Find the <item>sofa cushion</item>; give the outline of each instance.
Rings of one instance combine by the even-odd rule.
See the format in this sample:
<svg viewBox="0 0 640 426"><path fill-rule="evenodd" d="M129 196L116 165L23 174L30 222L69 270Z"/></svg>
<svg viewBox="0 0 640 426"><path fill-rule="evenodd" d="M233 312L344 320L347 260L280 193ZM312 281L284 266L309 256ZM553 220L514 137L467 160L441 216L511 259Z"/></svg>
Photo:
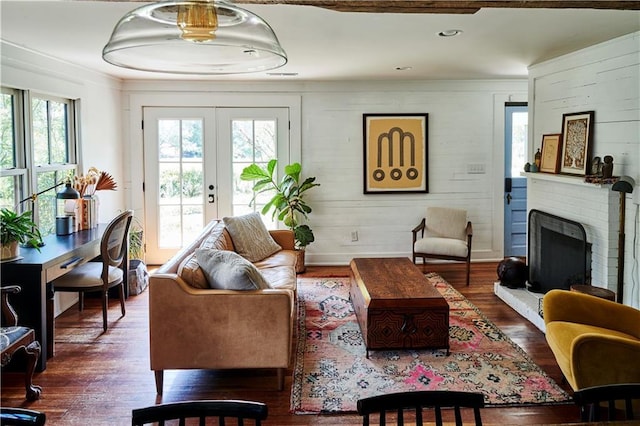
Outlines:
<svg viewBox="0 0 640 426"><path fill-rule="evenodd" d="M246 259L236 253L231 251L210 249L196 249L195 254L196 258L211 288L233 290L253 290L270 288L270 286L257 268Z"/></svg>
<svg viewBox="0 0 640 426"><path fill-rule="evenodd" d="M283 249L274 240L266 228L259 213L255 212L244 216L228 217L223 218L224 223L232 239L237 253L251 262L257 262Z"/></svg>
<svg viewBox="0 0 640 426"><path fill-rule="evenodd" d="M207 280L197 260L194 252L186 257L184 259L180 264L177 271L177 275L181 277L189 286L196 288L205 289L210 288Z"/></svg>

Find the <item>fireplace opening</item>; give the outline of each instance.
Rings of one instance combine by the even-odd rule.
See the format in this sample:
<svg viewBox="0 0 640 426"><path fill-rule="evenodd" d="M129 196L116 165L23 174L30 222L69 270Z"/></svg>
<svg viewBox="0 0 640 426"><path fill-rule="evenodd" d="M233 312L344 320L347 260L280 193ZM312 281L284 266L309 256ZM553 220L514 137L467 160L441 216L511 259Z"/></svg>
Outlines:
<svg viewBox="0 0 640 426"><path fill-rule="evenodd" d="M591 284L591 245L587 240L584 227L579 223L538 210L532 209L529 214L528 251L529 277L527 286L530 291L538 293L545 293L552 289L562 289L569 290L571 285L578 284Z"/></svg>

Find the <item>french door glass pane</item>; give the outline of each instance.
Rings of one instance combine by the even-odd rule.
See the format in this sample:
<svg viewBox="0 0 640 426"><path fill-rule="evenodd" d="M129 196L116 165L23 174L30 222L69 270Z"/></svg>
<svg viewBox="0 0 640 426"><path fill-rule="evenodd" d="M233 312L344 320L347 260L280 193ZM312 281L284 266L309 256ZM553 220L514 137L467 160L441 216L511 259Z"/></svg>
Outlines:
<svg viewBox="0 0 640 426"><path fill-rule="evenodd" d="M233 174L233 215L241 215L256 211L260 212L266 202L274 196L270 193L260 194L257 198L255 204L249 205L254 195L252 189L254 183L240 180L240 175L245 167L254 163L265 169L268 161L277 157L277 123L275 119L267 120L235 119L231 123ZM268 227L274 228L277 221L272 221L270 215L262 218Z"/></svg>
<svg viewBox="0 0 640 426"><path fill-rule="evenodd" d="M204 224L204 174L203 151L203 121L199 119L160 119L158 123L158 128L159 214L159 236L158 241L159 247L164 248L182 247L185 243L195 238Z"/></svg>

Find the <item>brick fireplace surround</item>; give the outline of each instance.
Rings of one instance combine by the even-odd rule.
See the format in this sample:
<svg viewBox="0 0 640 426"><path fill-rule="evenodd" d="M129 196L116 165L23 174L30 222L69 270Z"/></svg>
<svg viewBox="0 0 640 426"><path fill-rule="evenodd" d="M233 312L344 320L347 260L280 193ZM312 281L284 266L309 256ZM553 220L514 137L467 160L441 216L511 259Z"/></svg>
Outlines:
<svg viewBox="0 0 640 426"><path fill-rule="evenodd" d="M591 284L617 292L617 249L619 218L619 193L611 191L611 185L602 185L585 183L583 177L578 177L537 173L525 173L528 182L527 197L527 210L535 209L578 222L584 226L588 242L592 244L591 251ZM511 290L496 283L495 294L544 332L544 323L538 313L542 294L531 293L526 290Z"/></svg>

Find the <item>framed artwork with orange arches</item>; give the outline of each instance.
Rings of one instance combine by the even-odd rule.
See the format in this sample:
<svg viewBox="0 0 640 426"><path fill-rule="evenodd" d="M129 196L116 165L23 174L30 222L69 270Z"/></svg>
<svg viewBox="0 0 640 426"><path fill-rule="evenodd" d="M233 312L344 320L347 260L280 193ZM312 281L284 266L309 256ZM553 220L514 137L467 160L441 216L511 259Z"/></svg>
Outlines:
<svg viewBox="0 0 640 426"><path fill-rule="evenodd" d="M363 114L363 134L364 148L363 152L364 174L364 194L413 193L428 193L428 113L412 113L410 114Z"/></svg>

